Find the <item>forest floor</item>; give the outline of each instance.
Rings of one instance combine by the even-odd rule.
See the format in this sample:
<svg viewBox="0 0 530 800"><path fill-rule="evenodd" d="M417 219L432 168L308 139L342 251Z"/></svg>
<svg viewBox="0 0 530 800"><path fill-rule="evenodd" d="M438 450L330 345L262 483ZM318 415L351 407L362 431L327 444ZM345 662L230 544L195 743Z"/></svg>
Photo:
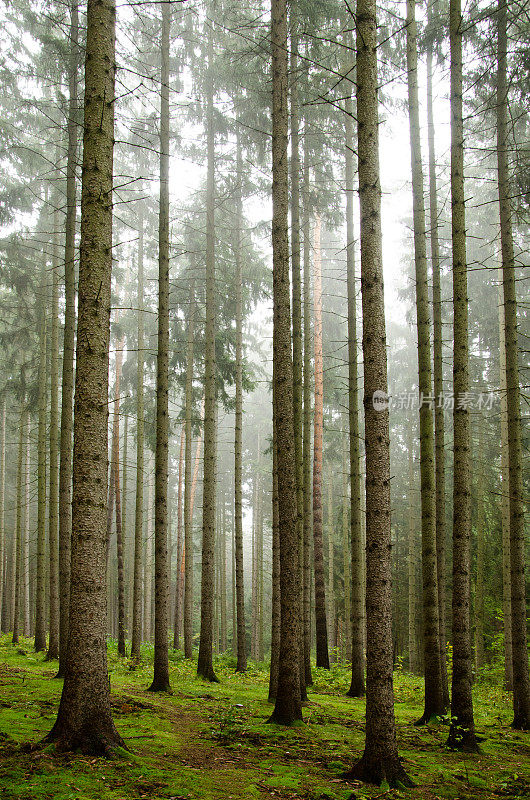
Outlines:
<svg viewBox="0 0 530 800"><path fill-rule="evenodd" d="M109 661L114 719L130 751L114 761L54 752L53 747L33 748L51 728L56 714L62 682L54 678L57 664L32 651L29 639L14 648L6 635L0 638L0 797L4 800L210 800L360 800L364 798L452 798L462 800L477 798L530 798L530 735L510 730L511 698L499 686L494 672L477 681L474 692L476 725L483 739L481 755L457 754L446 749L447 726L434 725L418 728L412 724L422 713L422 680L402 671L395 672L395 693L399 748L406 769L418 788L401 791L346 782L340 776L361 754L364 740L364 701L344 697L350 678L346 667L334 666L330 671L314 670L314 684L303 712L305 724L287 729L266 723L272 708L267 701L268 677L266 666L250 664L246 675L234 674L234 662L226 656L215 660L220 684L205 683L195 678L195 665L174 652L171 664L172 694L156 695L145 690L150 683L152 651L145 647L143 664L132 672L110 645Z"/></svg>

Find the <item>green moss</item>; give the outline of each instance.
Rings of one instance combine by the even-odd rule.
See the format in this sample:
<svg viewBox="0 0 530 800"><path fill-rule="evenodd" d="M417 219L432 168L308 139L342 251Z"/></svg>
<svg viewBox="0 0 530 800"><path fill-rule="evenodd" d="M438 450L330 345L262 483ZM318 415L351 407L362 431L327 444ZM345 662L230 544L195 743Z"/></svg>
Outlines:
<svg viewBox="0 0 530 800"><path fill-rule="evenodd" d="M235 674L232 657L217 658L215 668L222 682L212 686L196 679L196 663L185 660L179 652L171 654L172 695L159 696L146 692L152 675L152 647L144 646L140 665L135 670L109 646L109 671L111 675L113 715L129 749L111 761L55 752L54 748L20 748L21 743L37 744L53 726L63 681L55 679L56 665L32 652L30 640L13 649L6 636L0 638L0 795L3 800L160 800L175 798L226 800L253 800L268 794L291 800L345 800L353 794L359 799L381 796L382 789L342 781L340 776L363 751L365 701L345 697L350 670L335 664L330 672L315 669L315 685L303 710L305 724L288 728L266 724L272 708L267 701L268 677L266 665L252 665L247 674ZM447 727L436 723L418 729L411 724L422 712L422 682L416 677L399 671L395 675L396 711L399 746L405 767L419 788L404 792L390 789L384 798L455 798L530 797L529 738L510 729L511 699L498 685L477 685L475 692L475 715L480 732L485 735L481 756L466 756L446 750Z"/></svg>

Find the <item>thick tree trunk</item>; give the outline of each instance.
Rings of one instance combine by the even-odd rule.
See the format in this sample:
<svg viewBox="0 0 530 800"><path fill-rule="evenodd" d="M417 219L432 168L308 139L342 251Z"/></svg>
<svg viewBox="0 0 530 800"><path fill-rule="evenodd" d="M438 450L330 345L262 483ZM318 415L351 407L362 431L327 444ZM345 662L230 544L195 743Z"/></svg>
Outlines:
<svg viewBox="0 0 530 800"><path fill-rule="evenodd" d="M34 647L37 652L46 649L46 421L47 399L46 348L47 275L43 267L40 290L39 329L38 405L37 482L37 553L35 599L35 634Z"/></svg>
<svg viewBox="0 0 530 800"><path fill-rule="evenodd" d="M446 525L445 512L445 425L443 401L443 359L442 355L443 339L440 264L438 229L438 212L432 84L432 73L433 47L429 46L427 53L427 110L429 175L430 238L433 288L432 292L433 314L433 368L435 405L434 420L435 452L436 534L438 601L438 618L440 649L440 665L444 708L448 708L450 702L447 669L446 646L446 622L445 597L446 587L445 554ZM433 5L429 2L428 14Z"/></svg>
<svg viewBox="0 0 530 800"><path fill-rule="evenodd" d="M475 736L472 694L472 660L470 626L470 543L471 525L469 452L470 448L469 411L463 399L469 390L469 350L465 210L464 191L464 146L462 103L462 20L460 0L450 0L451 98L451 187L453 266L454 353L453 370L454 414L453 553L453 598L452 603L453 665L451 711L451 724L448 743L450 747L476 752L478 748Z"/></svg>
<svg viewBox="0 0 530 800"><path fill-rule="evenodd" d="M207 140L206 256L206 309L204 393L205 399L204 424L204 456L201 603L201 626L197 674L208 681L217 682L212 659L214 611L214 561L216 526L216 412L216 363L215 342L216 320L215 261L215 150L213 60L213 35L210 29L208 38L207 88L206 92Z"/></svg>
<svg viewBox="0 0 530 800"><path fill-rule="evenodd" d="M300 632L299 628L300 600L299 547L296 522L297 517L293 412L293 366L292 361L289 271L288 216L288 168L287 151L288 129L288 58L287 13L285 0L271 0L272 83L272 164L273 182L272 189L273 209L272 232L273 258L273 423L276 427L277 447L278 514L280 560L280 640L278 674L275 708L270 718L271 722L287 725L302 719L300 688Z"/></svg>
<svg viewBox="0 0 530 800"><path fill-rule="evenodd" d="M65 677L68 640L70 584L72 523L71 515L72 491L72 447L74 379L75 307L75 244L76 222L76 172L78 127L77 123L78 107L78 78L80 59L78 39L79 29L77 0L70 0L70 26L69 33L70 51L68 69L69 99L68 104L66 184L65 259L65 297L63 353L61 392L60 468L59 475L59 589L60 611L59 634L59 664L58 677Z"/></svg>
<svg viewBox="0 0 530 800"><path fill-rule="evenodd" d="M349 447L350 515L351 568L351 643L352 673L348 696L355 697L364 696L365 690L364 675L364 610L362 576L363 575L360 454L357 328L355 272L354 189L354 157L353 104L350 92L346 102L345 135L346 227L347 239L346 246L347 278L348 348L348 401Z"/></svg>
<svg viewBox="0 0 530 800"><path fill-rule="evenodd" d="M234 480L235 572L237 648L236 672L245 672L247 665L245 621L244 586L243 555L242 445L243 403L242 375L243 365L243 353L242 330L243 320L242 297L242 264L241 241L241 223L243 215L242 190L243 168L239 136L236 143L236 174L237 186L236 191L235 264L235 295L236 303L235 316L236 330L235 373L235 420L234 443Z"/></svg>
<svg viewBox="0 0 530 800"><path fill-rule="evenodd" d="M412 785L399 760L393 704L392 657L392 600L390 550L391 536L390 501L389 420L388 405L374 403L377 397L387 398L386 334L385 329L381 218L381 192L379 174L377 48L376 0L357 0L356 26L357 32L357 102L359 185L361 216L361 281L363 316L364 389L365 397L366 497L366 554L367 673L366 696L366 738L364 754L346 776L380 785L385 779L390 786Z"/></svg>
<svg viewBox="0 0 530 800"><path fill-rule="evenodd" d="M436 505L434 459L434 439L432 401L432 380L430 338L430 318L427 263L423 173L419 113L418 86L417 29L415 15L415 0L407 0L407 73L413 207L414 247L416 306L416 321L418 344L418 365L420 408L420 480L422 547L423 619L425 698L424 713L416 724L427 724L433 719L445 713L441 672L438 609L436 526Z"/></svg>
<svg viewBox="0 0 530 800"><path fill-rule="evenodd" d="M135 516L132 619L131 660L133 664L140 662L141 652L142 628L142 572L143 550L143 516L144 474L144 397L143 392L144 370L144 328L143 307L144 285L143 242L143 215L139 215L138 241L137 330L137 365L136 388L136 418L137 422L136 437L136 471Z"/></svg>
<svg viewBox="0 0 530 800"><path fill-rule="evenodd" d="M497 134L497 157L503 284L508 432L511 592L513 684L514 728L522 730L530 730L530 681L527 641L525 575L525 516L522 459L522 439L517 336L517 310L508 164L508 125L507 121L508 95L507 70L507 5L499 0L498 11Z"/></svg>
<svg viewBox="0 0 530 800"><path fill-rule="evenodd" d="M314 301L314 437L313 464L313 545L315 596L316 666L329 669L329 663L323 549L322 473L323 429L323 369L322 346L322 289L321 266L321 217L317 214L315 218L313 251L314 255L313 273L314 283L313 289Z"/></svg>
<svg viewBox="0 0 530 800"><path fill-rule="evenodd" d="M297 532L299 544L300 592L300 619L303 607L303 536L304 514L303 455L303 413L302 330L301 250L300 239L300 161L298 79L298 54L299 40L297 27L297 3L291 2L291 12L290 99L291 155L290 169L291 229L292 316L293 378L293 414L296 480ZM303 628L300 627L300 658L301 700L307 700L303 640Z"/></svg>
<svg viewBox="0 0 530 800"><path fill-rule="evenodd" d="M161 58L160 154L159 246L158 327L156 406L155 498L155 596L154 619L154 676L149 691L168 691L170 687L168 651L169 604L168 535L168 448L169 426L168 402L169 358L169 56L171 5L169 1L162 3Z"/></svg>
<svg viewBox="0 0 530 800"><path fill-rule="evenodd" d="M73 475L71 597L66 674L56 723L46 740L55 742L59 750L80 750L95 755L107 755L124 743L115 728L111 715L106 642L106 504L108 428L108 363L110 324L110 293L112 258L112 188L114 131L115 9L113 0L88 0L85 78L82 213L79 282L79 315L77 340Z"/></svg>
<svg viewBox="0 0 530 800"><path fill-rule="evenodd" d="M191 659L193 655L192 649L193 623L193 577L194 556L191 499L192 467L192 428L193 374L195 310L195 298L194 283L193 278L190 285L189 304L187 350L186 355L185 412L185 458L184 493L184 547L185 569L184 604L184 654L187 659Z"/></svg>

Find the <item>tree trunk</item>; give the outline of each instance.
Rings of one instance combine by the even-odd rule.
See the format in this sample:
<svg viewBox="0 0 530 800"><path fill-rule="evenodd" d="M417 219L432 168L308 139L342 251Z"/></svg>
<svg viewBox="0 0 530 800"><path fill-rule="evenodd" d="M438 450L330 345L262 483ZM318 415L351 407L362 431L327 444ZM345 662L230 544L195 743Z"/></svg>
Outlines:
<svg viewBox="0 0 530 800"><path fill-rule="evenodd" d="M484 423L480 411L477 419L478 433L478 440L477 457L479 462L478 469L476 492L477 510L477 545L476 568L475 599L475 671L481 670L485 663L484 642L484 621L485 607L484 584L484 526L485 522L484 495L484 433L483 429Z"/></svg>
<svg viewBox="0 0 530 800"><path fill-rule="evenodd" d="M114 482L117 560L117 590L118 610L117 651L123 658L126 654L125 643L125 599L124 576L124 549L122 519L122 507L120 485L119 452L119 417L120 395L120 383L123 352L125 341L123 336L118 344L116 354L116 372L114 406L113 443L113 458L115 458L115 477Z"/></svg>
<svg viewBox="0 0 530 800"><path fill-rule="evenodd" d="M379 174L376 7L375 0L357 0L357 100L359 187L361 214L361 286L362 293L365 415L366 476L366 554L367 673L366 696L366 740L364 754L346 776L379 785L385 780L391 786L412 784L399 761L393 703L392 658L392 603L390 549L391 540L390 499L389 423L388 404L373 403L379 395L383 400L387 395L386 337L385 329L381 220L381 192Z"/></svg>
<svg viewBox="0 0 530 800"><path fill-rule="evenodd" d="M273 209L272 232L273 258L273 422L276 426L277 448L278 514L280 561L280 640L277 689L275 707L269 721L281 724L289 724L302 719L300 688L300 647L299 614L300 610L299 549L296 521L297 517L293 413L293 366L292 361L289 271L288 218L288 171L287 150L288 128L288 60L287 13L285 0L271 0L272 83L272 162L273 182L272 189Z"/></svg>
<svg viewBox="0 0 530 800"><path fill-rule="evenodd" d="M146 641L152 641L152 581L153 559L153 505L154 485L153 462L152 454L149 453L147 461L147 481L148 485L147 494L147 516L145 529L144 546L145 550L144 557L143 605L143 639Z"/></svg>
<svg viewBox="0 0 530 800"><path fill-rule="evenodd" d="M303 309L304 313L303 394L303 498L304 502L303 517L302 605L303 633L303 648L305 683L306 687L313 684L311 669L311 549L312 529L312 485L311 462L311 319L310 284L310 197L309 174L309 137L306 129L304 142L303 215L302 225L304 238L303 265Z"/></svg>
<svg viewBox="0 0 530 800"><path fill-rule="evenodd" d="M314 285L313 289L314 299L314 394L315 398L314 417L313 485L313 545L315 596L316 665L329 670L329 662L324 571L323 554L322 472L323 426L323 370L322 347L322 293L321 270L321 218L318 214L315 219L313 252L314 250Z"/></svg>
<svg viewBox="0 0 530 800"><path fill-rule="evenodd" d="M142 587L143 531L144 457L144 397L143 392L144 370L144 328L143 307L144 285L143 244L143 215L140 214L138 222L138 269L137 302L138 306L137 319L137 365L136 388L136 418L137 422L136 439L136 479L133 585L131 660L134 664L139 663L141 655L142 627Z"/></svg>
<svg viewBox="0 0 530 800"><path fill-rule="evenodd" d="M184 458L185 435L185 421L181 429L177 491L177 564L175 578L175 595L174 616L173 649L179 649L180 645L180 636L182 624L182 606L184 583L184 568L183 530L183 518L182 497Z"/></svg>
<svg viewBox="0 0 530 800"><path fill-rule="evenodd" d="M12 561L13 573L12 584L13 588L12 597L12 644L19 644L20 620L21 581L22 565L22 532L23 456L23 448L27 435L26 428L29 424L29 415L25 409L25 398L23 394L21 399L19 433L17 465L16 494L15 534L13 544L13 557Z"/></svg>
<svg viewBox="0 0 530 800"><path fill-rule="evenodd" d="M185 408L185 464L184 487L184 540L185 562L184 613L184 654L187 659L191 659L193 655L192 649L193 623L193 576L194 556L191 499L192 463L192 408L194 340L195 310L195 300L194 281L192 280L190 286L187 348L186 361Z"/></svg>
<svg viewBox="0 0 530 800"><path fill-rule="evenodd" d="M65 296L63 354L61 393L60 465L59 472L59 592L60 610L59 633L59 664L58 677L65 677L68 637L71 557L72 517L72 455L75 323L76 314L75 303L75 244L76 222L76 172L78 127L77 123L78 107L78 74L80 69L78 6L77 0L70 0L70 24L69 35L70 49L68 69L69 99L68 103L66 185L65 258Z"/></svg>
<svg viewBox="0 0 530 800"><path fill-rule="evenodd" d="M275 428L273 423L273 479L272 502L272 597L271 602L272 606L271 613L271 659L268 700L271 702L275 701L278 686L280 637L281 598L280 593L280 551L279 528L278 487L277 460L277 442Z"/></svg>
<svg viewBox="0 0 530 800"><path fill-rule="evenodd" d="M448 683L446 649L446 621L445 598L446 587L445 566L445 547L446 531L445 508L445 425L443 399L443 337L441 291L440 262L438 230L438 212L432 83L432 73L433 45L427 49L427 112L428 134L429 180L430 236L433 289L432 293L433 313L433 368L435 405L434 422L435 450L436 536L438 598L438 616L440 651L440 665L444 708L448 708L450 703ZM432 4L428 5L428 15L431 11Z"/></svg>
<svg viewBox="0 0 530 800"><path fill-rule="evenodd" d="M330 468L328 478L328 496L327 517L328 539L328 620L327 624L331 639L330 646L335 653L331 660L336 660L336 649L337 645L336 634L336 608L334 581L335 564L334 563L334 530L333 507L333 483L331 470Z"/></svg>
<svg viewBox="0 0 530 800"><path fill-rule="evenodd" d="M6 573L4 566L7 551L5 537L5 492L6 476L5 472L6 462L6 400L5 395L2 398L2 402L0 414L0 614L2 621L2 632L4 632L4 627L3 623L7 597L7 593L4 589L4 584Z"/></svg>
<svg viewBox="0 0 530 800"><path fill-rule="evenodd" d="M415 512L416 504L415 500L413 439L412 430L412 424L410 422L408 448L408 513L409 517L408 546L408 663L409 671L415 674L419 673L417 617L416 598L416 582L417 549L416 545Z"/></svg>
<svg viewBox="0 0 530 800"><path fill-rule="evenodd" d="M53 216L52 273L50 360L50 411L49 434L49 515L48 526L49 548L49 640L46 660L58 659L59 655L59 613L58 534L58 504L59 474L58 470L59 450L58 388L59 372L59 287L58 264L58 210L56 209Z"/></svg>
<svg viewBox="0 0 530 800"><path fill-rule="evenodd" d="M24 508L22 540L22 560L21 589L22 609L23 635L28 639L30 635L30 525L30 419L28 414L27 423L26 436L24 444L23 482Z"/></svg>
<svg viewBox="0 0 530 800"><path fill-rule="evenodd" d="M235 312L236 332L235 371L235 416L234 449L234 482L235 572L237 644L237 657L236 672L245 672L247 666L245 620L244 591L242 505L242 431L243 409L242 373L243 357L242 330L243 321L242 300L242 264L241 241L241 222L243 214L242 199L242 169L241 146L238 136L236 145L237 149L236 156L237 186L236 191L235 266L236 270L235 281L236 308Z"/></svg>
<svg viewBox="0 0 530 800"><path fill-rule="evenodd" d="M417 48L417 29L415 15L415 0L407 0L407 75L413 205L414 249L416 301L416 320L418 343L418 383L420 402L419 412L420 424L420 482L422 545L423 619L425 698L424 713L416 724L427 724L433 719L445 713L441 675L438 603L436 529L436 505L434 459L434 441L432 399L432 380L430 338L430 318L427 263L423 174L419 114Z"/></svg>
<svg viewBox="0 0 530 800"><path fill-rule="evenodd" d="M291 234L292 313L293 383L293 408L297 518L297 533L299 544L300 592L300 619L303 607L303 535L304 517L303 450L303 385L302 362L302 315L300 237L300 161L298 79L298 51L299 43L297 19L297 3L292 1L290 10L291 18L290 90L291 160L290 164ZM301 700L307 700L303 640L303 628L300 627L300 658Z"/></svg>
<svg viewBox="0 0 530 800"><path fill-rule="evenodd" d="M342 481L342 541L343 563L344 593L344 614L342 626L343 652L343 657L345 661L351 657L351 584L350 580L351 576L351 552L350 539L349 512L348 480L349 476L348 445L348 436L345 425L342 432L343 456Z"/></svg>
<svg viewBox="0 0 530 800"><path fill-rule="evenodd" d="M123 444L123 459L121 493L121 519L122 539L124 570L123 568L124 590L124 621L125 639L127 636L128 626L128 622L131 618L130 610L132 593L130 588L132 584L130 580L132 573L131 545L127 535L127 490L128 484L127 480L128 474L128 421L129 417L126 413L124 419ZM125 589L125 580L127 580L127 589Z"/></svg>
<svg viewBox="0 0 530 800"><path fill-rule="evenodd" d="M362 578L363 572L361 512L361 492L358 373L356 297L355 273L354 188L354 158L353 105L351 94L346 98L345 143L346 216L347 236L346 248L347 278L348 352L348 400L349 446L350 514L351 569L351 642L352 674L348 697L360 697L365 695L364 670L364 639L363 632L364 610Z"/></svg>
<svg viewBox="0 0 530 800"><path fill-rule="evenodd" d="M503 601L504 659L504 686L507 691L513 691L512 627L511 606L510 525L508 429L508 421L506 381L506 357L504 331L504 311L502 277L502 268L499 268L499 356L500 378L499 382L500 392L501 466L501 509L502 545Z"/></svg>
<svg viewBox="0 0 530 800"><path fill-rule="evenodd" d="M513 682L514 729L530 730L530 680L527 641L525 575L525 516L522 462L522 441L517 334L517 314L514 255L510 200L510 186L508 167L508 126L507 121L508 99L507 66L507 6L499 0L498 11L497 134L497 161L502 261L508 426L509 499L510 525L511 594Z"/></svg>
<svg viewBox="0 0 530 800"><path fill-rule="evenodd" d="M452 605L453 665L451 709L451 724L448 743L450 747L476 752L478 748L475 736L472 695L472 661L470 627L470 539L471 527L469 450L470 446L469 411L462 399L469 390L469 354L465 208L464 193L462 91L462 21L460 0L450 0L451 98L451 180L453 271L454 349L453 373L454 407L453 561L453 600Z"/></svg>
<svg viewBox="0 0 530 800"><path fill-rule="evenodd" d="M77 344L74 431L71 592L70 617L66 674L56 723L47 738L60 750L79 750L94 755L107 755L124 743L115 728L111 715L106 642L106 508L108 425L108 362L110 327L110 298L112 255L112 189L114 132L115 8L113 0L88 0L85 75L82 213L79 281L79 315Z"/></svg>
<svg viewBox="0 0 530 800"><path fill-rule="evenodd" d="M47 284L45 267L43 267L40 289L41 293L39 315L39 355L38 378L38 447L37 492L38 496L37 507L37 552L36 575L35 604L35 633L34 648L38 652L46 649L46 621L45 617L46 607L46 461L46 412L47 408L46 339Z"/></svg>
<svg viewBox="0 0 530 800"><path fill-rule="evenodd" d="M213 683L218 681L214 671L212 658L214 611L214 561L216 526L216 412L216 363L215 342L216 320L215 261L215 149L213 63L213 35L210 28L208 36L208 54L206 99L207 137L206 260L206 309L204 393L205 399L204 424L203 526L202 537L201 616L201 625L197 675Z"/></svg>
<svg viewBox="0 0 530 800"><path fill-rule="evenodd" d="M223 491L220 513L220 545L219 549L220 573L220 652L226 652L227 648L227 596L226 573L226 505L224 492Z"/></svg>
<svg viewBox="0 0 530 800"><path fill-rule="evenodd" d="M159 251L158 322L156 405L155 499L155 603L154 626L154 676L149 691L168 691L170 687L168 651L169 604L168 536L168 516L167 507L168 485L168 446L169 428L168 405L169 355L169 57L171 2L162 2L161 59L160 153Z"/></svg>

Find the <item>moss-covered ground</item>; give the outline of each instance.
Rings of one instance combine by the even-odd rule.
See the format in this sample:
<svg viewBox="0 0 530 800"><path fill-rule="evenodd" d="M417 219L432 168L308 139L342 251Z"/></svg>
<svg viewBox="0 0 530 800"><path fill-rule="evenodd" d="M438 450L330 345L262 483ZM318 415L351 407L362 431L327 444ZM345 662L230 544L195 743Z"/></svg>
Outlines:
<svg viewBox="0 0 530 800"><path fill-rule="evenodd" d="M36 747L54 723L62 682L54 677L57 665L34 653L29 640L14 648L7 637L0 637L0 799L5 800L157 800L252 800L262 798L321 800L356 800L363 798L455 798L530 798L530 735L510 730L511 697L501 690L499 676L494 672L477 680L474 694L477 729L483 738L481 755L465 755L446 750L447 728L441 724L418 728L412 724L422 713L422 681L400 670L394 673L399 746L406 769L418 788L404 791L345 782L340 775L362 752L364 737L364 701L345 698L349 671L344 667L314 671L315 683L309 693L310 700L304 709L304 725L286 729L266 724L272 708L267 701L268 675L265 665L251 665L246 675L234 674L234 664L228 657L217 658L216 671L222 683L211 685L196 679L194 665L173 652L171 664L172 694L155 695L145 690L150 682L152 654L146 647L141 666L132 671L110 645L109 664L115 720L130 752L110 761L73 754L57 754L52 747Z"/></svg>

